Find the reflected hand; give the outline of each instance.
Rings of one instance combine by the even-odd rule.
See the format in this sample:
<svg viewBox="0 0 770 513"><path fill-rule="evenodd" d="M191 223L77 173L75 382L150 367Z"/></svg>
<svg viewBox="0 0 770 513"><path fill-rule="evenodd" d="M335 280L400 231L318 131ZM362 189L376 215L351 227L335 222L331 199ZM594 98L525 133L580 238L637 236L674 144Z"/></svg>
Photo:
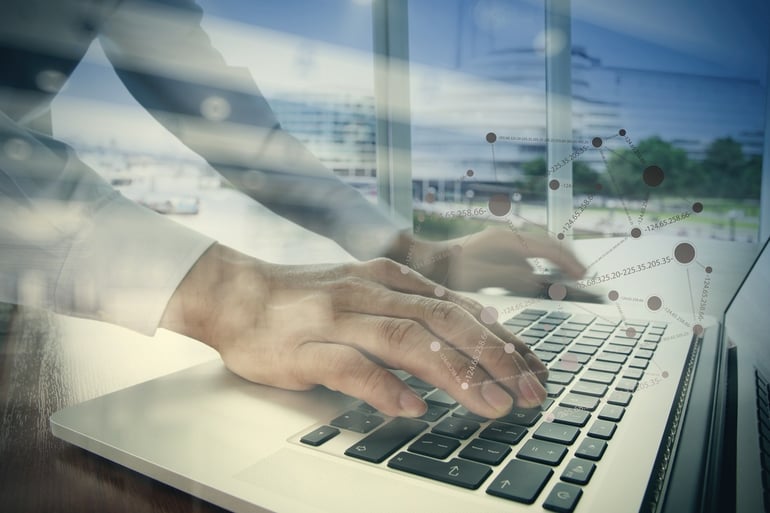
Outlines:
<svg viewBox="0 0 770 513"><path fill-rule="evenodd" d="M400 368L443 389L471 411L491 419L507 413L514 403L521 407L537 407L546 397L537 375L544 379L547 371L530 349L497 323L487 325L481 322L481 305L442 288L406 267L386 259L353 264L314 266L289 266L269 264L249 257L221 245L214 245L203 255L181 283L167 307L161 326L201 340L218 350L228 368L248 380L293 390L304 390L319 384L362 399L387 415L418 416L425 412L426 404L386 368Z"/></svg>
<svg viewBox="0 0 770 513"><path fill-rule="evenodd" d="M534 295L544 290L545 283L542 277L535 274L533 267L528 263L527 258L545 258L557 265L572 279L582 279L586 269L565 246L550 238L496 228L489 228L480 232L446 241L427 241L405 236L397 244L401 247L394 253L401 255L400 260L432 280L454 290L476 291L485 287L501 287L521 295ZM404 255L409 255L408 263Z"/></svg>

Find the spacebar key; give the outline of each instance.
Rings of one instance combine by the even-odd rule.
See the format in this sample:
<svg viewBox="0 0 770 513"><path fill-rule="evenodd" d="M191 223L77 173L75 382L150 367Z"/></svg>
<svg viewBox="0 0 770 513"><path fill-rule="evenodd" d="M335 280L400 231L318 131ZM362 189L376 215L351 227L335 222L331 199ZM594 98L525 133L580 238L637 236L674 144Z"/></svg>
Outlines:
<svg viewBox="0 0 770 513"><path fill-rule="evenodd" d="M345 455L375 463L379 463L399 449L427 427L428 423L408 418L396 418L378 430L370 434L346 450Z"/></svg>
<svg viewBox="0 0 770 513"><path fill-rule="evenodd" d="M400 452L387 463L389 467L408 472L421 476L469 489L477 489L491 472L491 467L456 458L446 462L405 452Z"/></svg>

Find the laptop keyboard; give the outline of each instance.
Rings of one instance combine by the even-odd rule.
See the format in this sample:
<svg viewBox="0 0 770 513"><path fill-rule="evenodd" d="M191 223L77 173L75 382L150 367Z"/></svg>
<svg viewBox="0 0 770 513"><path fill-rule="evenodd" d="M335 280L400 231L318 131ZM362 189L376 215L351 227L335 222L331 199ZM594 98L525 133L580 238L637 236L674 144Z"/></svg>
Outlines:
<svg viewBox="0 0 770 513"><path fill-rule="evenodd" d="M422 396L428 405L428 411L418 419L396 418L389 420L366 403L361 403L303 436L300 441L311 446L320 446L344 430L360 433L362 437L343 452L345 456L464 488L477 489L485 485L486 494L530 505L542 499L542 506L549 510L568 513L573 511L607 449L637 389L655 384L655 378L645 380L648 365L667 328L666 323L641 320L615 320L566 312L526 309L503 324L528 345L550 369L546 388L548 397L541 407L530 409L515 408L504 417L491 420L476 415L457 403L449 394L413 376L404 381ZM566 461L557 477L554 468Z"/></svg>

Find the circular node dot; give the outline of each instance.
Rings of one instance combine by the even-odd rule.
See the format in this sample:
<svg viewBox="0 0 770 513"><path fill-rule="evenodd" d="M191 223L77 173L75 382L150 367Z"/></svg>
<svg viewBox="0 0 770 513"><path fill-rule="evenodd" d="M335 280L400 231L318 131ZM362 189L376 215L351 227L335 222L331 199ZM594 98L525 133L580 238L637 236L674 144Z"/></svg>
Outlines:
<svg viewBox="0 0 770 513"><path fill-rule="evenodd" d="M494 132L490 132L486 134L486 141L489 143L494 143L497 139L497 137L495 133Z"/></svg>
<svg viewBox="0 0 770 513"><path fill-rule="evenodd" d="M615 290L611 290L608 294L608 298L612 301L616 301L619 297L619 293Z"/></svg>
<svg viewBox="0 0 770 513"><path fill-rule="evenodd" d="M636 227L631 230L631 236L634 238L638 238L641 236L642 232L640 228Z"/></svg>
<svg viewBox="0 0 770 513"><path fill-rule="evenodd" d="M620 136L625 136L627 132L626 131L625 129L620 129L618 133L619 133Z"/></svg>
<svg viewBox="0 0 770 513"><path fill-rule="evenodd" d="M601 138L599 137L594 137L592 140L592 145L596 148L598 148L602 146L603 142Z"/></svg>
<svg viewBox="0 0 770 513"><path fill-rule="evenodd" d="M417 216L417 221L421 223L423 223L424 222L426 218L424 213L420 212Z"/></svg>
<svg viewBox="0 0 770 513"><path fill-rule="evenodd" d="M466 176L471 177L475 176L474 175L474 171L472 169L468 169L466 172Z"/></svg>
<svg viewBox="0 0 770 513"><path fill-rule="evenodd" d="M498 319L498 311L493 307L489 306L483 308L480 314L480 318L483 323L490 325L496 323Z"/></svg>
<svg viewBox="0 0 770 513"><path fill-rule="evenodd" d="M475 191L472 189L468 189L465 194L466 198L471 199L475 196Z"/></svg>
<svg viewBox="0 0 770 513"><path fill-rule="evenodd" d="M406 275L407 274L409 273L409 267L405 266L406 265L401 265L401 273Z"/></svg>
<svg viewBox="0 0 770 513"><path fill-rule="evenodd" d="M544 421L547 422L553 422L554 418L554 416L552 413L548 413L544 418Z"/></svg>
<svg viewBox="0 0 770 513"><path fill-rule="evenodd" d="M560 233L558 234L557 235L557 239L562 240L566 237L565 236L564 233Z"/></svg>
<svg viewBox="0 0 770 513"><path fill-rule="evenodd" d="M674 256L677 261L683 264L687 264L693 261L695 257L695 248L691 244L687 243L681 243L676 246L674 252Z"/></svg>
<svg viewBox="0 0 770 513"><path fill-rule="evenodd" d="M693 333L697 336L703 335L702 334L704 330L703 326L699 324L697 324L693 326Z"/></svg>
<svg viewBox="0 0 770 513"><path fill-rule="evenodd" d="M36 87L42 91L48 93L56 93L60 91L67 79L66 75L57 70L43 70L38 73L35 78Z"/></svg>
<svg viewBox="0 0 770 513"><path fill-rule="evenodd" d="M663 371L661 374L661 375L663 378L667 378L669 375L668 371Z"/></svg>
<svg viewBox="0 0 770 513"><path fill-rule="evenodd" d="M702 212L703 208L703 204L700 202L695 202L692 206L692 208L693 212L698 213Z"/></svg>
<svg viewBox="0 0 770 513"><path fill-rule="evenodd" d="M595 187L595 188L597 191L601 191L603 188L602 184L601 183L597 183Z"/></svg>
<svg viewBox="0 0 770 513"><path fill-rule="evenodd" d="M425 201L428 203L433 203L435 200L435 194L432 192L428 192L425 196Z"/></svg>
<svg viewBox="0 0 770 513"><path fill-rule="evenodd" d="M630 328L627 328L625 334L626 332L627 337L631 338L635 337L636 333L637 333L635 328L631 327L629 327Z"/></svg>
<svg viewBox="0 0 770 513"><path fill-rule="evenodd" d="M439 286L437 286L434 290L435 295L438 297L442 297L444 296L446 291L445 290L443 287Z"/></svg>
<svg viewBox="0 0 770 513"><path fill-rule="evenodd" d="M664 172L659 166L655 165L651 165L644 169L643 174L643 179L644 183L651 187L656 187L662 183L664 179Z"/></svg>
<svg viewBox="0 0 770 513"><path fill-rule="evenodd" d="M705 272L708 274L710 274L713 270L714 269L710 266L708 266L705 268Z"/></svg>
<svg viewBox="0 0 770 513"><path fill-rule="evenodd" d="M231 107L229 102L224 98L217 96L210 96L201 102L200 110L203 117L212 121L222 121L228 118L231 112Z"/></svg>
<svg viewBox="0 0 770 513"><path fill-rule="evenodd" d="M9 138L4 145L4 151L10 159L20 161L28 159L31 154L31 149L29 143L19 138Z"/></svg>
<svg viewBox="0 0 770 513"><path fill-rule="evenodd" d="M656 296L652 296L647 299L647 306L650 310L655 311L659 310L662 306L662 301L660 297Z"/></svg>
<svg viewBox="0 0 770 513"><path fill-rule="evenodd" d="M510 212L511 208L511 200L509 196L505 194L493 194L489 200L489 204L488 204L490 212L496 216L505 216Z"/></svg>
<svg viewBox="0 0 770 513"><path fill-rule="evenodd" d="M554 179L549 182L549 188L552 190L556 190L558 189L560 185L559 181Z"/></svg>
<svg viewBox="0 0 770 513"><path fill-rule="evenodd" d="M552 300L559 301L563 300L567 296L567 291L566 287L562 284L558 283L554 283L549 286L548 291L548 295Z"/></svg>
<svg viewBox="0 0 770 513"><path fill-rule="evenodd" d="M469 384L467 382L463 382L461 385L461 389L463 390L467 390L469 388Z"/></svg>
<svg viewBox="0 0 770 513"><path fill-rule="evenodd" d="M434 342L431 342L430 347L431 351L436 352L437 352L440 350L441 346L440 342L436 341L432 341Z"/></svg>
<svg viewBox="0 0 770 513"><path fill-rule="evenodd" d="M515 350L515 345L512 343L509 342L504 345L504 351L509 354L513 353Z"/></svg>

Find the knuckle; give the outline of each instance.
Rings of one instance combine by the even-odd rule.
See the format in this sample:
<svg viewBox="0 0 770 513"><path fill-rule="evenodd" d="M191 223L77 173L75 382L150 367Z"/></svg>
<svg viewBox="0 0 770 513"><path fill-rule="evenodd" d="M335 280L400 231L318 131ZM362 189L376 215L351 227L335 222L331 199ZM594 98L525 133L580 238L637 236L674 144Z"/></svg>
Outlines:
<svg viewBox="0 0 770 513"><path fill-rule="evenodd" d="M460 319L458 318L462 316L461 308L453 303L445 301L433 300L429 307L430 317L443 322L447 322Z"/></svg>
<svg viewBox="0 0 770 513"><path fill-rule="evenodd" d="M420 325L416 322L408 319L390 318L385 318L381 324L381 332L385 340L396 349L404 348L411 339L415 337L421 329Z"/></svg>

